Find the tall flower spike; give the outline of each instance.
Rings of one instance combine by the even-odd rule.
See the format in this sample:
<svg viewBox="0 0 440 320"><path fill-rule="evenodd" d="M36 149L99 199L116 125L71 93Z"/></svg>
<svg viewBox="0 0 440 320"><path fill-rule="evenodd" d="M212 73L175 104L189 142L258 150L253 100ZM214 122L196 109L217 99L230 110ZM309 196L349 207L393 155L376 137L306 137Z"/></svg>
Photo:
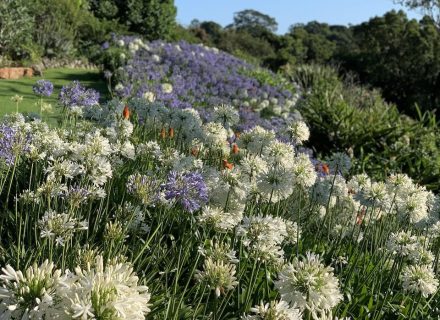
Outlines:
<svg viewBox="0 0 440 320"><path fill-rule="evenodd" d="M124 107L122 115L123 115L123 118L128 120L130 116L130 111L128 105L124 105L126 106Z"/></svg>
<svg viewBox="0 0 440 320"><path fill-rule="evenodd" d="M160 137L163 139L165 139L167 134L165 128L162 128L160 133Z"/></svg>
<svg viewBox="0 0 440 320"><path fill-rule="evenodd" d="M238 154L239 152L239 148L237 144L235 142L232 147L232 153L234 154Z"/></svg>
<svg viewBox="0 0 440 320"><path fill-rule="evenodd" d="M228 169L230 170L232 169L234 165L233 163L229 163L228 160L224 159L223 162L223 167L224 169Z"/></svg>

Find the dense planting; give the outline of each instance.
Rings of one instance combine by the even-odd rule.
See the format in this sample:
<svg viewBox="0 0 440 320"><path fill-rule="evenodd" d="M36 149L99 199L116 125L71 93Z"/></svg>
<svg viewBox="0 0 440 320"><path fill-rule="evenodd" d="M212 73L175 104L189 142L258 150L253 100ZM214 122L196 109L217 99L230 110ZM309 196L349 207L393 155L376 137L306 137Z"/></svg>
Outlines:
<svg viewBox="0 0 440 320"><path fill-rule="evenodd" d="M99 105L97 93L74 82L60 90L59 106L62 110L62 127L50 128L42 121L27 119L17 112L3 118L0 125L0 193L1 201L0 246L3 269L0 278L0 317L6 319L349 319L436 319L439 315L438 273L440 208L439 197L404 174L391 174L378 182L365 174L351 175L352 160L344 153L335 153L324 163L316 161L303 146L310 136L309 129L297 110L296 99L301 92L271 73L260 70L216 50L184 44L150 43L127 39L119 42L123 63L110 78L115 80L115 99ZM34 86L42 101L52 94L50 83L41 81Z"/></svg>

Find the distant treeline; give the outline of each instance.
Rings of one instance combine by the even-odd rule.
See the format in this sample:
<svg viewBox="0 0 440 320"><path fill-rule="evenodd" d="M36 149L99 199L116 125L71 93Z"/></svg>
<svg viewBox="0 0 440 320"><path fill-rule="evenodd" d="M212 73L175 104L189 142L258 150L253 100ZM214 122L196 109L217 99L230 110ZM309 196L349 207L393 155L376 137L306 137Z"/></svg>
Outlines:
<svg viewBox="0 0 440 320"><path fill-rule="evenodd" d="M386 100L397 104L401 110L410 115L415 115L417 103L422 110L440 110L440 34L435 21L427 15L419 21L409 19L403 11L392 11L358 25L349 26L331 25L314 21L304 24L293 24L285 35L276 35L277 23L274 18L254 10L245 10L235 14L234 22L225 28L213 21L200 21L194 20L186 30L180 30L181 37L194 41L199 41L237 55L276 71L293 67L302 64L331 64L337 66L342 74L354 76L362 83L381 89Z"/></svg>

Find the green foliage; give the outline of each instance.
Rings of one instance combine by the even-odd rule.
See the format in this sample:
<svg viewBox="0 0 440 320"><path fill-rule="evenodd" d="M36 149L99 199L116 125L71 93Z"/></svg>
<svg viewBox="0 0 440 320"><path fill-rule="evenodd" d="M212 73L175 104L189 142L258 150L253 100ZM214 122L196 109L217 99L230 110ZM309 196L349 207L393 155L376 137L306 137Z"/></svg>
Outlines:
<svg viewBox="0 0 440 320"><path fill-rule="evenodd" d="M300 111L311 127L312 135L310 141L313 146L324 155L335 151L342 150L354 156L357 161L355 170L359 172L366 172L378 178L384 178L392 172L404 172L411 176L414 180L434 190L440 190L440 145L436 138L440 132L435 119L431 113L419 113L419 121L400 114L396 106L385 103L379 93L337 78L335 70L320 66L305 66L291 72L291 76L308 92L300 104Z"/></svg>
<svg viewBox="0 0 440 320"><path fill-rule="evenodd" d="M245 69L241 71L244 74L257 80L260 84L265 85L281 88L284 90L288 90L296 93L297 89L292 82L288 80L280 74L273 73L267 69L263 68L256 68L254 69Z"/></svg>
<svg viewBox="0 0 440 320"><path fill-rule="evenodd" d="M19 59L28 58L32 55L33 51L31 43L32 39L32 31L34 28L34 22L31 17L30 6L27 5L26 0L5 0L0 2L0 56L7 56L12 59Z"/></svg>
<svg viewBox="0 0 440 320"><path fill-rule="evenodd" d="M189 30L178 24L173 28L173 30L170 36L170 40L173 41L177 41L181 40L185 41L189 43L199 43L201 42L200 38L195 35L194 33Z"/></svg>
<svg viewBox="0 0 440 320"><path fill-rule="evenodd" d="M278 28L278 24L274 18L255 10L247 9L234 14L234 23L230 26L239 30L242 29L247 30L251 33L261 30L265 30L271 32L276 32L277 28Z"/></svg>
<svg viewBox="0 0 440 320"><path fill-rule="evenodd" d="M311 22L306 25L298 24L291 27L290 30L289 36L292 37L294 46L290 49L293 55L297 57L299 62L307 62L322 63L329 62L335 53L336 49L336 45L330 38L333 34L330 30L329 25L316 22Z"/></svg>
<svg viewBox="0 0 440 320"><path fill-rule="evenodd" d="M254 57L260 61L267 57L272 56L275 54L274 50L271 46L269 42L264 39L254 37L247 32L232 30L226 30L222 35L220 39L216 45L220 49L232 53L240 52Z"/></svg>
<svg viewBox="0 0 440 320"><path fill-rule="evenodd" d="M404 5L411 9L416 9L420 10L425 14L429 16L434 20L436 21L438 27L439 25L440 27L440 0L395 0L394 2L399 4Z"/></svg>
<svg viewBox="0 0 440 320"><path fill-rule="evenodd" d="M383 17L374 18L367 22L353 28L354 37L356 42L356 49L346 53L345 57L341 61L345 68L357 72L361 80L374 86L381 88L385 98L395 103L408 114L416 116L415 103L419 104L423 110L431 110L436 109L440 101L440 34L431 19L425 18L418 22L414 20L409 20L402 11L396 12L392 11Z"/></svg>
<svg viewBox="0 0 440 320"><path fill-rule="evenodd" d="M110 70L113 74L120 66L124 65L129 54L125 48L117 47L111 47L106 50L101 50L99 55L96 56L96 63L102 65L105 70Z"/></svg>
<svg viewBox="0 0 440 320"><path fill-rule="evenodd" d="M128 19L130 22L130 30L141 33L151 40L158 39L168 39L174 26L177 11L173 0L127 0L128 14Z"/></svg>
<svg viewBox="0 0 440 320"><path fill-rule="evenodd" d="M128 28L121 24L116 23L115 21L103 19L99 19L90 13L88 13L83 16L81 23L78 28L77 46L80 53L93 61L96 61L101 53L101 44L111 39L111 33L124 34L128 33Z"/></svg>
<svg viewBox="0 0 440 320"><path fill-rule="evenodd" d="M29 6L32 6L32 13L35 23L35 27L32 32L33 39L34 43L40 47L44 56L55 57L73 56L76 52L76 41L78 34L78 29L87 11L86 7L84 7L82 1L60 0L40 0L34 1L28 0Z"/></svg>
<svg viewBox="0 0 440 320"><path fill-rule="evenodd" d="M141 34L150 40L159 39L169 39L173 32L175 25L175 19L177 11L173 0L129 0L125 1L117 0L108 0L104 1L92 0L89 2L91 10L95 16L101 19L113 20L125 25L128 27L129 31Z"/></svg>

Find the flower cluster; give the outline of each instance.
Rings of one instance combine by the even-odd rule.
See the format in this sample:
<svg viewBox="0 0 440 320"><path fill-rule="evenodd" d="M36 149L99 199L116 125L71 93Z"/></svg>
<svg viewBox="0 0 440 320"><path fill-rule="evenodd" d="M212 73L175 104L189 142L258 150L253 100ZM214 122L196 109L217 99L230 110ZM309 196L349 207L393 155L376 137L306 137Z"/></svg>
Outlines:
<svg viewBox="0 0 440 320"><path fill-rule="evenodd" d="M67 85L63 86L59 95L59 100L61 105L68 108L83 107L88 107L97 105L99 102L99 92L92 89L88 89L84 87L77 81L73 81L72 83Z"/></svg>
<svg viewBox="0 0 440 320"><path fill-rule="evenodd" d="M150 295L147 287L138 285L138 277L134 274L132 266L126 263L120 263L104 265L103 258L99 255L94 262L93 267L89 265L86 269L76 268L74 273L67 270L63 275L61 270L55 270L52 262L45 261L41 266L34 265L28 268L24 274L20 271L14 270L10 265L2 269L3 273L0 277L2 284L0 291L0 314L7 319L64 319L67 315L72 318L89 319L144 319L146 314L150 311L149 306Z"/></svg>
<svg viewBox="0 0 440 320"><path fill-rule="evenodd" d="M279 279L274 283L280 293L283 300L293 305L297 305L302 310L307 310L312 313L314 319L320 319L320 315L325 316L335 306L341 301L343 297L339 290L339 282L333 273L333 268L326 266L322 264L320 256L309 252L303 259L294 258L293 262L285 265L279 274Z"/></svg>
<svg viewBox="0 0 440 320"><path fill-rule="evenodd" d="M53 85L50 81L41 79L42 80L38 80L32 89L35 94L41 96L41 97L45 96L48 97L53 93L53 89L54 89Z"/></svg>
<svg viewBox="0 0 440 320"><path fill-rule="evenodd" d="M384 181L376 181L364 174L350 175L357 167L348 155L341 153L332 154L322 162L312 158L313 152L302 147L311 133L294 108L295 93L284 92L285 84L267 85L256 79L260 70L226 54L202 46L160 42L146 43L133 37L115 38L125 66L115 71L116 91L125 97L99 105L97 95L75 82L62 89L61 101L66 111L84 117L63 118L60 127L51 127L39 120L27 119L17 113L7 116L0 124L0 186L2 226L0 230L0 252L7 265L0 276L0 319L143 319L149 315L159 319L177 318L310 319L332 319L365 310L365 300L369 303L367 318L393 318L397 309L420 319L436 318L432 306L437 300L438 279L436 275L440 253L440 198L402 174L391 175ZM360 295L350 300L350 291Z"/></svg>
<svg viewBox="0 0 440 320"><path fill-rule="evenodd" d="M190 172L182 174L173 171L167 176L167 181L164 185L163 188L165 192L165 198L168 200L173 200L182 205L183 209L191 213L197 210L207 202L208 198L207 188L205 183L201 174L196 172Z"/></svg>

